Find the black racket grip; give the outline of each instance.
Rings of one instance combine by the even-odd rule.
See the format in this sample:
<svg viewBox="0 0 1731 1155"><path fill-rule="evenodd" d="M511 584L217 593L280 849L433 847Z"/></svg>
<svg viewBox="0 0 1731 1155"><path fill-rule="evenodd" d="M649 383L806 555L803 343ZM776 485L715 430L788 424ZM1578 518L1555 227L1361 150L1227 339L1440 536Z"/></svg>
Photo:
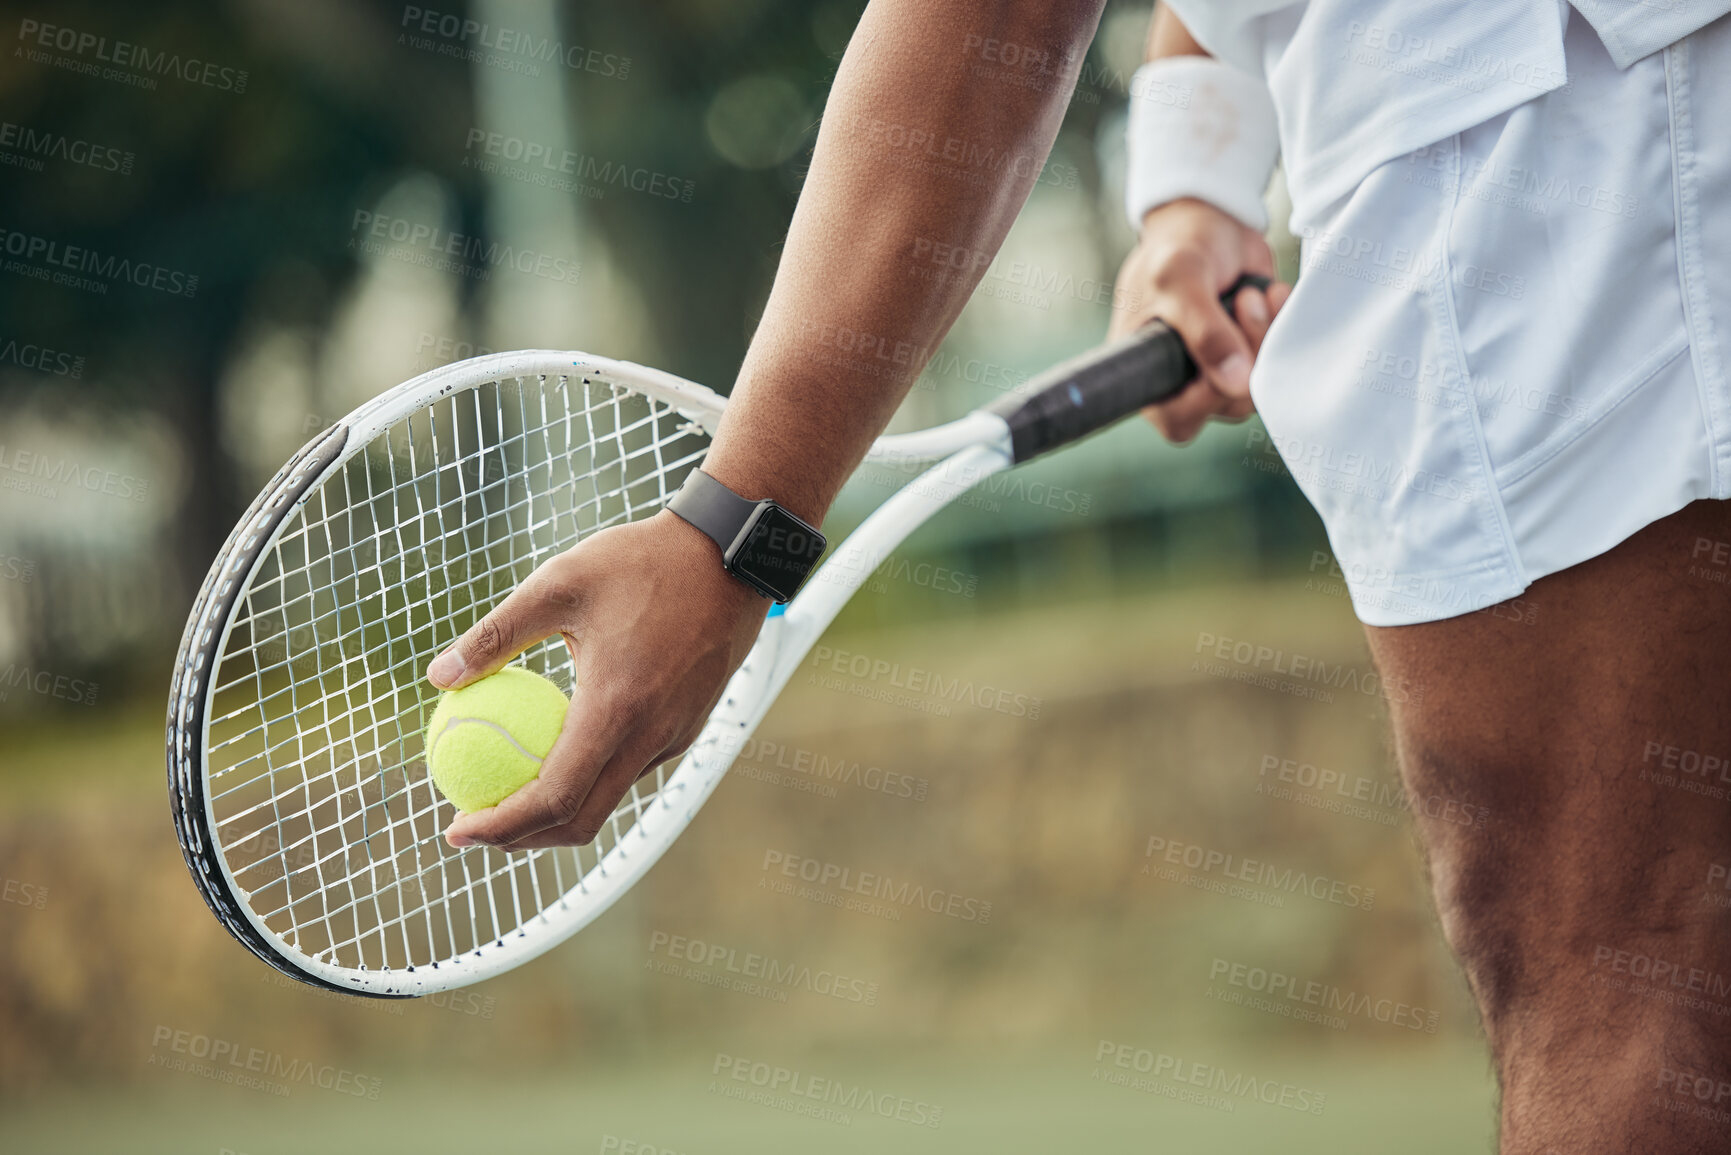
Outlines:
<svg viewBox="0 0 1731 1155"><path fill-rule="evenodd" d="M1175 331L1159 320L1138 331L1052 367L985 410L1003 418L1010 427L1015 464L1071 443L1180 392L1198 374L1197 366ZM1245 273L1221 297L1230 312L1232 298L1245 286L1268 287L1268 277Z"/></svg>

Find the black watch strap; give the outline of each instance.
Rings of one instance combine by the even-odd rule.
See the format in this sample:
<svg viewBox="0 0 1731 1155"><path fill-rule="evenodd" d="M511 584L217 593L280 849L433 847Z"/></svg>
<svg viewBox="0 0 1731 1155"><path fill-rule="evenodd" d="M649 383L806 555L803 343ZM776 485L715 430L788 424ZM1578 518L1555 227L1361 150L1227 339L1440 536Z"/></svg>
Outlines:
<svg viewBox="0 0 1731 1155"><path fill-rule="evenodd" d="M703 471L693 470L665 507L709 536L719 546L725 571L760 594L779 603L789 602L815 567L828 544L820 531L770 499L753 500L742 497Z"/></svg>
<svg viewBox="0 0 1731 1155"><path fill-rule="evenodd" d="M741 496L700 469L693 469L667 504L668 509L706 534L715 542L725 555L735 542L739 532L759 503Z"/></svg>

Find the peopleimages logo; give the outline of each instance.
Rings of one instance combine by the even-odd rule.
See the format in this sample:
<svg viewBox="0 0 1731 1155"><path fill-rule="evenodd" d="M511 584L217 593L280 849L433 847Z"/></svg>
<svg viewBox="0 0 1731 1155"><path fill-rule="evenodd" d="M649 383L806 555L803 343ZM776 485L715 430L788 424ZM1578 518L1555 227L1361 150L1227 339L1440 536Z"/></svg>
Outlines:
<svg viewBox="0 0 1731 1155"><path fill-rule="evenodd" d="M522 182L601 199L609 185L655 198L691 203L696 183L643 167L633 167L571 150L477 127L470 130L466 139L464 165L486 172L499 172Z"/></svg>
<svg viewBox="0 0 1731 1155"><path fill-rule="evenodd" d="M1399 783L1375 779L1361 775L1349 776L1343 772L1272 754L1263 754L1258 773L1265 780L1272 772L1279 782L1296 785L1326 793L1331 792L1347 800L1388 808L1401 808L1406 802L1405 788Z"/></svg>
<svg viewBox="0 0 1731 1155"><path fill-rule="evenodd" d="M874 592L885 592L891 580L938 591L973 599L978 586L978 575L965 573L934 562L913 560L890 553L883 553L849 542L834 551L819 580L835 583L861 583Z"/></svg>
<svg viewBox="0 0 1731 1155"><path fill-rule="evenodd" d="M1598 944L1593 951L1590 977L1594 984L1687 1009L1704 1011L1716 1017L1731 1015L1731 1004L1724 1001L1731 997L1731 974L1690 965L1644 953Z"/></svg>
<svg viewBox="0 0 1731 1155"><path fill-rule="evenodd" d="M1316 900L1367 911L1374 906L1376 889L1256 859L1252 859L1190 843L1155 835L1147 839L1142 874L1159 874L1168 881L1187 881L1155 869L1156 862L1197 872L1188 883L1199 889L1216 890L1204 875L1293 894L1304 894Z"/></svg>
<svg viewBox="0 0 1731 1155"><path fill-rule="evenodd" d="M577 283L581 272L579 261L403 218L356 209L352 222L351 248L468 275L488 275L493 269L506 268L556 282Z"/></svg>
<svg viewBox="0 0 1731 1155"><path fill-rule="evenodd" d="M499 350L470 341L423 331L419 335L416 345L416 353L423 364L442 365L454 360L466 359L477 356L491 354ZM318 424L303 427L308 432L329 427L335 420L320 420Z"/></svg>
<svg viewBox="0 0 1731 1155"><path fill-rule="evenodd" d="M1289 678L1296 683L1308 683L1380 697L1395 703L1422 702L1422 688L1402 679L1391 682L1382 678L1374 668L1362 669L1344 662L1331 665L1325 660L1300 653L1289 653L1281 648L1199 632L1193 653L1232 664L1244 671L1256 674ZM1209 672L1198 659L1191 668Z"/></svg>
<svg viewBox="0 0 1731 1155"><path fill-rule="evenodd" d="M1569 91L1566 72L1547 62L1537 62L1481 51L1476 46L1455 44L1401 28L1353 21L1349 24L1346 45L1339 58L1448 86L1481 93L1494 84L1511 84L1541 92L1559 88Z"/></svg>
<svg viewBox="0 0 1731 1155"><path fill-rule="evenodd" d="M1471 828L1483 828L1489 820L1489 808L1435 794L1411 795L1401 783L1342 772L1270 753L1262 756L1255 793L1274 799L1291 802L1322 811L1393 826L1408 813L1451 824Z"/></svg>
<svg viewBox="0 0 1731 1155"><path fill-rule="evenodd" d="M715 1057L709 1091L846 1126L855 1112L933 1129L941 1126L944 1108L913 1097L879 1092L860 1084L827 1078L740 1056L718 1053ZM724 1080L743 1085L731 1088Z"/></svg>
<svg viewBox="0 0 1731 1155"><path fill-rule="evenodd" d="M1314 980L1304 980L1294 975L1215 957L1209 966L1209 983L1223 983L1233 991L1216 993L1211 985L1210 997L1291 1018L1312 1019L1333 1027L1346 1025L1338 1016L1354 1016L1415 1032L1436 1033L1441 1014L1392 999L1378 998Z"/></svg>
<svg viewBox="0 0 1731 1155"><path fill-rule="evenodd" d="M8 121L0 121L0 162L35 172L43 171L45 161L54 160L103 172L131 174L135 159L134 154L130 151Z"/></svg>
<svg viewBox="0 0 1731 1155"><path fill-rule="evenodd" d="M13 688L78 705L96 705L100 684L45 670L33 670L27 665L8 663L0 672L0 701L5 701Z"/></svg>
<svg viewBox="0 0 1731 1155"><path fill-rule="evenodd" d="M650 933L650 956L661 955L702 970L703 974L682 974L706 983L756 994L766 992L785 1003L788 990L801 990L811 994L867 1006L877 1005L880 984L826 970L715 942L657 930Z"/></svg>
<svg viewBox="0 0 1731 1155"><path fill-rule="evenodd" d="M1043 163L1038 156L1007 150L964 137L940 136L925 127L913 126L857 113L844 123L846 128L875 145L895 150L889 161L899 167L951 177L969 184L983 185L989 181L1033 177L1036 183L1074 189L1080 187L1080 171L1070 164Z"/></svg>
<svg viewBox="0 0 1731 1155"><path fill-rule="evenodd" d="M951 704L964 704L982 710L1036 721L1044 701L1040 698L960 677L949 677L927 668L885 660L824 645L814 647L808 663L816 672L807 676L808 683L874 700L880 700L945 717Z"/></svg>
<svg viewBox="0 0 1731 1155"><path fill-rule="evenodd" d="M108 496L143 502L151 489L147 480L95 466L86 466L65 458L51 458L41 454L9 447L0 441L0 489L11 489L51 498L58 496L61 486L72 486Z"/></svg>
<svg viewBox="0 0 1731 1155"><path fill-rule="evenodd" d="M1731 1114L1719 1106L1731 1098L1731 1081L1712 1075L1699 1073L1691 1069L1679 1069L1666 1066L1659 1069L1656 1082L1657 1090L1672 1097L1672 1102L1660 1101L1668 1111L1683 1111L1723 1123L1731 1122Z"/></svg>
<svg viewBox="0 0 1731 1155"><path fill-rule="evenodd" d="M1439 252L1417 250L1370 237L1323 231L1307 226L1298 230L1302 240L1301 269L1306 272L1324 272L1408 293L1424 293L1446 269L1452 284L1481 293L1516 300L1524 299L1529 284L1524 276L1477 264L1446 262Z"/></svg>
<svg viewBox="0 0 1731 1155"><path fill-rule="evenodd" d="M1327 1096L1323 1092L1272 1079L1261 1078L1215 1065L1104 1039L1097 1044L1093 1080L1232 1112L1240 1101L1250 1100L1302 1113L1323 1115Z"/></svg>
<svg viewBox="0 0 1731 1155"><path fill-rule="evenodd" d="M14 259L4 262L6 271L61 285L106 294L110 283L123 283L189 298L195 296L199 281L198 275L144 261L140 261L0 226L0 253Z"/></svg>
<svg viewBox="0 0 1731 1155"><path fill-rule="evenodd" d="M480 50L512 57L527 63L550 63L609 79L624 80L630 75L631 58L586 47L429 8L405 5L400 25L411 46L475 62L484 60Z"/></svg>
<svg viewBox="0 0 1731 1155"><path fill-rule="evenodd" d="M84 355L56 350L40 344L11 337L0 337L0 364L8 364L23 369L75 379L81 378L85 367Z"/></svg>
<svg viewBox="0 0 1731 1155"><path fill-rule="evenodd" d="M735 772L744 772L749 777L763 777L765 771L776 775L780 772L825 784L852 785L868 791L882 793L889 796L924 801L929 788L928 780L859 761L841 754L831 755L758 737L752 737L746 741L737 756L737 761L742 764ZM760 772L756 775L749 773L754 768Z"/></svg>
<svg viewBox="0 0 1731 1155"><path fill-rule="evenodd" d="M172 77L183 82L238 94L246 92L249 72L165 50L160 50L68 27L23 18L19 25L17 54L28 60L153 90L159 77ZM67 55L52 57L53 51Z"/></svg>
<svg viewBox="0 0 1731 1155"><path fill-rule="evenodd" d="M767 849L760 867L766 874L774 873L821 888L830 888L890 905L886 911L900 919L896 907L916 908L982 925L990 921L993 903L988 901L887 876L774 849ZM773 879L760 879L758 887L817 900L822 894L799 893L786 886L776 886ZM844 905L838 901L827 905Z"/></svg>
<svg viewBox="0 0 1731 1155"><path fill-rule="evenodd" d="M802 319L799 324L799 335L804 341L822 348L813 357L821 363L877 376L900 377L924 362L926 352L924 348L891 336L868 333L841 326Z"/></svg>
<svg viewBox="0 0 1731 1155"><path fill-rule="evenodd" d="M978 358L966 358L952 351L940 349L930 357L915 386L916 390L933 391L940 387L939 377L954 379L1000 392L1009 392L1024 384L1031 375L1026 371Z"/></svg>
<svg viewBox="0 0 1731 1155"><path fill-rule="evenodd" d="M1589 209L1615 217L1632 219L1639 213L1640 198L1621 190L1588 183L1578 183L1565 176L1540 172L1529 167L1510 166L1495 157L1463 158L1452 145L1446 147L1434 145L1422 147L1408 155L1406 181L1545 216L1553 206L1562 205Z"/></svg>
<svg viewBox="0 0 1731 1155"><path fill-rule="evenodd" d="M150 1065L193 1074L286 1097L294 1084L302 1084L344 1095L375 1101L381 1096L382 1080L328 1064L319 1064L195 1032L158 1025L153 1030Z"/></svg>
<svg viewBox="0 0 1731 1155"><path fill-rule="evenodd" d="M37 910L45 909L48 899L48 887L16 879L6 878L0 886L0 901Z"/></svg>
<svg viewBox="0 0 1731 1155"><path fill-rule="evenodd" d="M1008 259L1000 253L951 244L923 236L915 238L912 255L916 265L909 272L916 279L940 284L965 282L976 277L984 278L979 291L987 295L1016 299L1016 291L1027 290L1020 303L1031 303L1048 309L1052 298L1071 298L1085 303L1104 304L1116 309L1135 307L1136 296L1117 293L1113 282L1046 267L1032 262Z"/></svg>

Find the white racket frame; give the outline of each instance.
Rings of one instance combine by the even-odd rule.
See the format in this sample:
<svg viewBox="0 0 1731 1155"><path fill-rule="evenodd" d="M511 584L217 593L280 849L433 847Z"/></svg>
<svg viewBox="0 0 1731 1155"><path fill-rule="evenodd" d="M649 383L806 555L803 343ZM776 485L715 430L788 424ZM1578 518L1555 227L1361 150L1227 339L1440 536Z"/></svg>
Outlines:
<svg viewBox="0 0 1731 1155"><path fill-rule="evenodd" d="M977 410L958 420L921 431L880 437L865 461L889 465L937 464L891 496L833 551L787 608L771 616L699 738L630 828L572 888L505 936L433 966L358 970L306 955L265 923L252 908L220 847L213 847L231 903L286 967L318 985L381 998L414 997L462 987L514 968L560 944L603 913L667 851L708 799L811 647L880 561L930 517L985 478L1012 465L1011 433L1003 417ZM619 382L670 406L714 436L727 400L708 388L650 367L574 351L528 350L475 357L424 373L366 403L345 419L346 445L282 512L262 544L246 543L257 552L231 605L239 605L279 535L324 480L396 423L454 393L513 378L594 376ZM234 621L231 613L210 656L197 761L206 823L215 825L208 757L218 667ZM194 615L182 644L182 665L201 634L200 615ZM216 580L226 558L220 555L211 575Z"/></svg>

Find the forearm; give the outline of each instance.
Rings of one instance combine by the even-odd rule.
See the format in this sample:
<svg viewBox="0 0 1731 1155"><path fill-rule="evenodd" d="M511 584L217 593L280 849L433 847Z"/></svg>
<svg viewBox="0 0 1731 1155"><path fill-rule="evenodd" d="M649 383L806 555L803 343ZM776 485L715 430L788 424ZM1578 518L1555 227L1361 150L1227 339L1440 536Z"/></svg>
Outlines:
<svg viewBox="0 0 1731 1155"><path fill-rule="evenodd" d="M809 520L819 520L965 304L1032 189L1055 137L1104 0L872 0L842 61L772 292L704 469L749 497L772 497ZM986 39L1048 51L1053 65L1037 85L975 76L967 68Z"/></svg>

